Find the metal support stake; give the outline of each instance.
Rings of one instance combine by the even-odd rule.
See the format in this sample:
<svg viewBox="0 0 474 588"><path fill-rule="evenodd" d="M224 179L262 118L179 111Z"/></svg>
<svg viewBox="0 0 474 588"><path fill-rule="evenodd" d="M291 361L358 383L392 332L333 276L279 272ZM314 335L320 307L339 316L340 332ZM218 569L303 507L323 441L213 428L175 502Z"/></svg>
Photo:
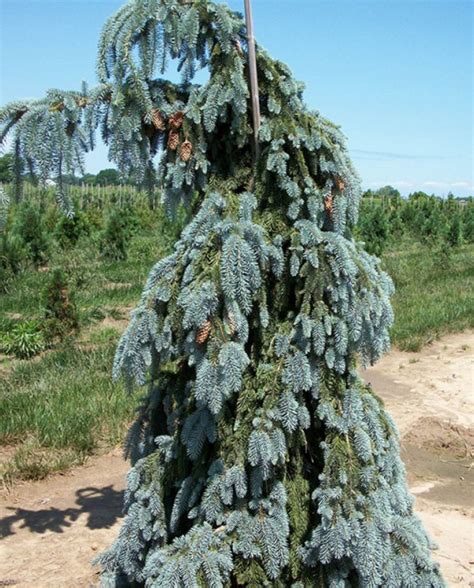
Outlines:
<svg viewBox="0 0 474 588"><path fill-rule="evenodd" d="M260 127L260 115L259 92L257 69L255 43L253 24L253 19L250 0L245 0L245 6L246 22L248 46L249 72L252 105L254 137L255 159L258 160L259 154L259 144L258 135Z"/></svg>

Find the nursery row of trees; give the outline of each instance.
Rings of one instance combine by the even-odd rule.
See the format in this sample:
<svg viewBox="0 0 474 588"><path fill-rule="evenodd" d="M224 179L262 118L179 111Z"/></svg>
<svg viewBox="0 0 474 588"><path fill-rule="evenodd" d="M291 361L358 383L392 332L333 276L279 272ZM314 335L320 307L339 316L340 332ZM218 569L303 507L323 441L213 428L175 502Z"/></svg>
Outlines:
<svg viewBox="0 0 474 588"><path fill-rule="evenodd" d="M71 218L61 215L55 206L53 190L45 191L32 187L27 202L16 205L17 214L10 214L10 220L0 239L0 270L4 286L9 282L5 273L16 273L22 264L30 262L38 266L45 261L54 242L61 247L75 245L81 236L89 237L98 246L100 253L116 260L125 259L128 242L140 223L147 219L148 197L131 186L123 188L110 186L105 189L91 186L84 190L75 187L71 190L76 214ZM380 256L387 248L397 244L401 238L409 238L426 243L452 247L474 242L474 201L472 197L461 200L451 196L445 199L419 192L412 194L407 198L402 198L396 190L388 186L379 191L364 193L356 229L356 236L364 242L368 251ZM165 220L163 211L156 211L157 220L175 225L177 233L182 225L182 218L178 216L175 221ZM393 192L387 198L388 188Z"/></svg>
<svg viewBox="0 0 474 588"><path fill-rule="evenodd" d="M22 320L0 325L0 352L22 359L28 359L47 349L52 348L79 331L79 314L75 302L75 293L70 283L70 278L62 267L56 267L57 260L76 255L75 247L83 246L85 240L105 260L124 260L129 240L139 221L130 210L98 212L91 208L87 212L79 210L72 219L63 215L51 204L44 209L37 203L26 202L14 207L5 228L0 234L0 295L15 289L17 281L26 270L48 271L47 285L40 289L37 313L42 319L26 317Z"/></svg>
<svg viewBox="0 0 474 588"><path fill-rule="evenodd" d="M121 193L111 186L106 192L99 193L98 189L90 188L85 196L78 190L75 194L75 215L69 218L61 214L54 205L52 192L47 199L39 188L34 198L18 205L12 210L5 228L0 237L0 269L3 287L9 283L8 275L16 274L27 262L38 266L47 261L49 253L54 247L66 248L76 245L81 237L85 237L97 245L100 254L115 260L126 259L128 243L140 224L148 219L146 199L137 199L135 194ZM357 237L364 242L369 252L380 255L389 247L406 237L425 243L453 246L474 242L474 200L470 197L461 204L453 197L445 199L418 193L405 199L399 195L388 199L372 198L366 193L361 205L358 224L356 228ZM178 216L174 221L166 220L161 210L156 219L176 227L172 234L178 233L182 225L182 217Z"/></svg>
<svg viewBox="0 0 474 588"><path fill-rule="evenodd" d="M40 194L37 200L25 202L11 207L4 229L0 234L0 291L8 290L15 276L28 266L40 267L48 264L55 252L70 250L82 246L92 247L101 257L113 261L121 261L126 259L128 246L133 235L141 228L150 224L166 225L168 231L171 226L170 240L181 225L178 217L172 224L158 212L156 220L150 220L146 205L140 202L126 204L119 209L115 207L113 196L107 206L93 199L91 204L76 207L74 216L68 217L62 214L52 201L45 203Z"/></svg>
<svg viewBox="0 0 474 588"><path fill-rule="evenodd" d="M179 215L171 223L162 210L151 216L146 201L129 202L118 208L114 195L105 201L92 197L89 201L77 199L74 217L66 217L56 206L53 195L47 200L39 189L35 198L11 206L3 229L0 233L0 294L12 295L26 279L33 282L39 295L35 312L23 314L21 320L4 318L0 322L0 352L26 360L49 348L54 347L78 333L81 325L80 313L75 304L76 294L86 288L91 279L100 279L101 268L115 264L123 266L129 256L131 241L136 235L139 240L147 232L145 247L161 250L172 243L181 230L183 217ZM94 260L89 262L89 274L84 275L85 259ZM155 239L148 237L148 233L157 235Z"/></svg>
<svg viewBox="0 0 474 588"><path fill-rule="evenodd" d="M428 195L422 192L417 192L404 199L398 194L388 198L382 198L370 192L366 192L361 204L358 225L355 232L358 238L365 242L366 249L370 252L380 256L386 248L392 244L396 244L402 237L409 237L415 240L442 248L446 246L451 247L474 242L474 201L472 197L460 200L451 195L446 199Z"/></svg>
<svg viewBox="0 0 474 588"><path fill-rule="evenodd" d="M113 168L106 168L99 171L97 174L87 173L83 175L72 175L64 176L64 179L72 186L82 186L85 188L92 186L112 187L122 185L131 186L135 185L132 180L124 180L117 169ZM366 190L363 194L363 198L374 200L397 200L403 197L397 188L387 185L375 190ZM13 179L13 173L12 169L13 157L11 153L7 153L0 157L0 184L9 184ZM409 200L414 199L437 198L422 191L416 191L406 196ZM461 203L469 199L457 197L449 192L447 199L456 201Z"/></svg>

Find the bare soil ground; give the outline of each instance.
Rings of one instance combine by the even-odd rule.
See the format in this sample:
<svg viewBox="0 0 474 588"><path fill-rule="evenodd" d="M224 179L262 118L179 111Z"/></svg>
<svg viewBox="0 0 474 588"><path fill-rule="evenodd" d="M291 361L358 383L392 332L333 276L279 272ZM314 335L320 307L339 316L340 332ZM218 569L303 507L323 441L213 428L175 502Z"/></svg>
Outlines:
<svg viewBox="0 0 474 588"><path fill-rule="evenodd" d="M474 331L445 337L418 353L392 352L363 374L365 379L384 400L400 431L403 455L407 467L410 486L416 498L416 510L439 547L434 556L440 563L445 578L449 586L474 586L471 566L474 562L473 488L474 474L471 461L474 437L473 414L473 369ZM113 541L120 525L124 478L128 467L118 450L110 454L92 459L84 466L39 482L22 484L0 497L0 586L45 587L89 587L98 585L97 573L90 560Z"/></svg>

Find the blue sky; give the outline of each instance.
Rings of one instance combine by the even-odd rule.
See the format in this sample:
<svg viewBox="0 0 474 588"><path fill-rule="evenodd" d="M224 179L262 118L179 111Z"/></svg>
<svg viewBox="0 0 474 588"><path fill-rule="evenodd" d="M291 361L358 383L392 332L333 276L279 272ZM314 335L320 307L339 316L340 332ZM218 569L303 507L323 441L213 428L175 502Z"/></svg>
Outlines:
<svg viewBox="0 0 474 588"><path fill-rule="evenodd" d="M306 104L340 124L348 139L348 146L366 188L375 188L390 183L405 193L419 189L443 195L450 190L459 195L473 194L473 2L452 0L253 0L256 35L261 45L292 68L297 78L306 83ZM0 103L20 98L41 97L50 86L75 90L83 79L95 84L95 61L97 42L103 23L123 2L113 0L0 0L1 44ZM88 157L88 170L94 172L109 166L106 149L102 146ZM243 0L228 0L231 8L243 10Z"/></svg>

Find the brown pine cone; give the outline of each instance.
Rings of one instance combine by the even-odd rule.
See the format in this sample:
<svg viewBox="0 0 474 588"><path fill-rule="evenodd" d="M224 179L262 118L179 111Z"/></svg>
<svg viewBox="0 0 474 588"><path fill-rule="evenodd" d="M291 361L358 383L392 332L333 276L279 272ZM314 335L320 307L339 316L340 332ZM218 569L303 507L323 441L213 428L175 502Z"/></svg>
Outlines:
<svg viewBox="0 0 474 588"><path fill-rule="evenodd" d="M196 338L196 342L199 344L202 344L206 342L209 337L211 331L211 327L212 327L211 323L208 319L198 330Z"/></svg>
<svg viewBox="0 0 474 588"><path fill-rule="evenodd" d="M167 144L169 150L175 151L178 147L180 139L180 137L179 132L173 130L169 132Z"/></svg>
<svg viewBox="0 0 474 588"><path fill-rule="evenodd" d="M341 178L337 178L336 181L336 185L337 189L341 192L345 189L345 183Z"/></svg>
<svg viewBox="0 0 474 588"><path fill-rule="evenodd" d="M328 194L330 195L327 195L324 202L324 206L326 211L329 215L331 219L332 218L333 210L333 202L334 198L332 194Z"/></svg>
<svg viewBox="0 0 474 588"><path fill-rule="evenodd" d="M59 112L63 111L65 107L64 102L59 102L52 104L49 108L49 109L51 112L55 112L59 111Z"/></svg>
<svg viewBox="0 0 474 588"><path fill-rule="evenodd" d="M179 130L182 126L184 117L184 112L180 111L176 112L176 113L169 117L169 125L170 129L175 131Z"/></svg>
<svg viewBox="0 0 474 588"><path fill-rule="evenodd" d="M155 107L152 111L152 122L154 126L157 130L162 131L166 130L166 126L165 121L160 111L156 108Z"/></svg>
<svg viewBox="0 0 474 588"><path fill-rule="evenodd" d="M188 140L187 140L182 143L182 144L180 148L180 157L182 161L187 162L191 157L193 149L193 147L192 143Z"/></svg>

